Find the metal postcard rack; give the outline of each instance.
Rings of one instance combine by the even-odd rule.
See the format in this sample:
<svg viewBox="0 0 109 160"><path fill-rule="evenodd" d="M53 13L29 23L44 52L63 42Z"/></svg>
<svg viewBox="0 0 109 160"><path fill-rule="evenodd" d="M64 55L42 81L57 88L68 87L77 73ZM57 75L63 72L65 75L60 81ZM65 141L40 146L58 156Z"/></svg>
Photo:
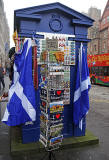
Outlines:
<svg viewBox="0 0 109 160"><path fill-rule="evenodd" d="M40 87L41 85L40 96L41 101L40 106L41 111L40 120L40 139L41 143L45 146L47 150L53 150L57 148L59 148L60 143L61 144L63 137L62 132L63 124L63 120L64 98L64 68L63 63L61 60L62 57L60 57L60 62L56 63L52 60L54 60L54 57L51 58L50 55L49 51L45 53L43 53L44 62L41 66L40 70L41 76L41 80ZM53 56L55 55L52 52Z"/></svg>
<svg viewBox="0 0 109 160"><path fill-rule="evenodd" d="M63 36L65 37L60 37L56 35L57 36L48 36L47 38L39 40L38 45L40 57L38 60L38 64L39 62L41 66L40 69L41 78L40 87L40 107L41 111L40 120L40 141L45 147L47 151L51 151L57 149L61 145L63 137L62 131L63 127L63 115L64 105L69 104L70 104L70 65L74 65L75 63L75 42L73 41L68 41L68 37Z"/></svg>

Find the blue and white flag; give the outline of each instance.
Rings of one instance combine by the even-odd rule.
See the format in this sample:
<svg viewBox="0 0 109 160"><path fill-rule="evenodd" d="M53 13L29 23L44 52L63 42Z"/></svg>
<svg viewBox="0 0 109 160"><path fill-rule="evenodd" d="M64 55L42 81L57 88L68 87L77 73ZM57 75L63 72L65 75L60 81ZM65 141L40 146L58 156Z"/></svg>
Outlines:
<svg viewBox="0 0 109 160"><path fill-rule="evenodd" d="M23 49L21 54L17 54L15 55L14 72L13 84L9 90L8 102L6 110L4 116L2 120L3 122L10 126L14 126L19 125L26 122L31 121L35 121L36 119L36 103L35 90L33 85L32 72L32 40L30 39L26 39L24 43Z"/></svg>
<svg viewBox="0 0 109 160"><path fill-rule="evenodd" d="M75 125L79 124L81 122L82 118L84 118L88 112L89 108L89 97L88 92L91 86L90 81L88 65L87 64L87 60L85 50L82 43L81 43L78 60L77 68L76 81L74 94L73 111L73 121Z"/></svg>

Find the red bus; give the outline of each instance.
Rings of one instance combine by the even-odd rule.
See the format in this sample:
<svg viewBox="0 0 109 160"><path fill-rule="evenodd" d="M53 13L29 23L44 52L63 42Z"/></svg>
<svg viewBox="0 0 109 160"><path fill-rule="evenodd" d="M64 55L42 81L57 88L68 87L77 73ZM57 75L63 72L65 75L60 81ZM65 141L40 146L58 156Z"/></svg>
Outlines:
<svg viewBox="0 0 109 160"><path fill-rule="evenodd" d="M87 55L88 64L90 76L91 82L93 84L101 84L107 86L109 86L109 53L105 54L97 55Z"/></svg>

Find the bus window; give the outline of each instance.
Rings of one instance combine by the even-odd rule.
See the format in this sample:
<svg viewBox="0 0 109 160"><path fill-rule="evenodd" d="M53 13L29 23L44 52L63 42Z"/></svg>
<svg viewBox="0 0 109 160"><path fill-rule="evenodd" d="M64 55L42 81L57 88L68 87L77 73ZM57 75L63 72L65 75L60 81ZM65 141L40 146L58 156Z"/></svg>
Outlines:
<svg viewBox="0 0 109 160"><path fill-rule="evenodd" d="M95 71L93 66L91 72L92 70L92 74L94 74Z"/></svg>
<svg viewBox="0 0 109 160"><path fill-rule="evenodd" d="M104 71L102 66L99 67L98 76L104 76Z"/></svg>
<svg viewBox="0 0 109 160"><path fill-rule="evenodd" d="M91 69L91 73L94 74L98 74L98 67L92 67Z"/></svg>
<svg viewBox="0 0 109 160"><path fill-rule="evenodd" d="M109 76L109 65L107 68L107 76Z"/></svg>
<svg viewBox="0 0 109 160"><path fill-rule="evenodd" d="M101 76L104 76L104 67L101 67Z"/></svg>
<svg viewBox="0 0 109 160"><path fill-rule="evenodd" d="M97 76L99 72L99 67L95 67L95 72Z"/></svg>
<svg viewBox="0 0 109 160"><path fill-rule="evenodd" d="M102 68L98 67L98 71L97 75L100 76L101 74L101 69Z"/></svg>
<svg viewBox="0 0 109 160"><path fill-rule="evenodd" d="M105 66L107 67L104 67L104 76L109 76L109 66Z"/></svg>
<svg viewBox="0 0 109 160"><path fill-rule="evenodd" d="M93 69L92 73L95 74L96 74L96 67L93 67Z"/></svg>
<svg viewBox="0 0 109 160"><path fill-rule="evenodd" d="M107 73L108 70L107 67L104 67L104 76L107 76L108 75L108 71Z"/></svg>

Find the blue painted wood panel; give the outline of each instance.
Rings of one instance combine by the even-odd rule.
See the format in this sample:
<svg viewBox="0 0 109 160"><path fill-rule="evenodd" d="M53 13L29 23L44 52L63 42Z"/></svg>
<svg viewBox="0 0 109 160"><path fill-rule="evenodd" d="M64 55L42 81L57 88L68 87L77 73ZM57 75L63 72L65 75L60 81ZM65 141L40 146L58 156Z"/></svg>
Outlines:
<svg viewBox="0 0 109 160"><path fill-rule="evenodd" d="M56 20L58 19L62 25L62 29L59 31L58 32L58 33L63 34L73 34L74 36L74 26L71 22L71 18L72 20L71 16L68 15L59 11L60 10L54 11L52 9L52 11L45 13L40 14L42 15L42 19L39 21L35 20L37 21L32 20L34 21L30 20L29 21L25 20L21 20L20 23L20 32L23 33L30 33L32 34L34 32L45 32L54 33L54 32L50 27L50 23L51 23L55 25L61 25L57 23L57 24L56 23L55 18ZM57 26L53 26L55 27Z"/></svg>

